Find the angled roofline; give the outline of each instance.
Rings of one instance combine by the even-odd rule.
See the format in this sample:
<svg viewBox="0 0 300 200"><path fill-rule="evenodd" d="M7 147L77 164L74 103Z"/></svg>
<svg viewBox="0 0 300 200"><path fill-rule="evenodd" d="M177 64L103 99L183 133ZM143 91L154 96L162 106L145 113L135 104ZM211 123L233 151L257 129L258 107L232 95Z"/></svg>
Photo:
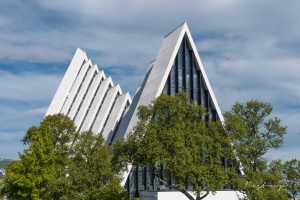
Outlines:
<svg viewBox="0 0 300 200"><path fill-rule="evenodd" d="M69 91L70 90L75 79L83 63L83 62L87 62L88 58L86 54L82 49L78 48L77 48L75 53L68 67L66 72L57 89L48 109L45 115L50 115L55 114L60 112L61 107L62 107L65 100L68 95Z"/></svg>
<svg viewBox="0 0 300 200"><path fill-rule="evenodd" d="M174 30L170 33L167 35L169 36L173 33L178 29L181 29L179 36L176 43L175 48L174 48L165 73L158 90L155 96L156 98L161 95L162 92L167 79L170 72L176 56L179 49L182 41L184 37L186 34L190 43L200 69L200 71L203 77L208 90L211 96L212 101L217 112L219 118L222 123L224 123L224 118L220 108L213 90L207 75L200 57L197 48L191 35L190 31L186 22L182 23L178 28Z"/></svg>
<svg viewBox="0 0 300 200"><path fill-rule="evenodd" d="M156 58L150 65L152 66L148 76L144 84L143 90L140 95L138 102L132 117L127 125L126 130L124 133L124 137L127 137L128 135L133 129L135 127L138 120L137 117L138 107L142 105L149 105L157 98L161 95L166 82L174 62L176 56L182 42L185 36L186 35L193 51L196 59L197 65L203 77L206 86L209 93L211 97L212 103L221 122L224 123L224 118L221 111L210 83L201 60L195 44L190 32L188 26L185 21L184 23L168 34L162 41L159 52Z"/></svg>

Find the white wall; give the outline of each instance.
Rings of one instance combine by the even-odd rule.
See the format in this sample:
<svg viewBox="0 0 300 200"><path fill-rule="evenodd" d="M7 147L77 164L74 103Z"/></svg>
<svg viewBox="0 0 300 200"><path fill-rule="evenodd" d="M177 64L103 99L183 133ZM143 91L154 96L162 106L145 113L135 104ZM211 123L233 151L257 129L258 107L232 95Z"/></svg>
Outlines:
<svg viewBox="0 0 300 200"><path fill-rule="evenodd" d="M242 197L240 193L236 191L217 191L215 194L211 193L205 198L203 199L206 200L239 200L239 197ZM175 192L158 192L157 196L157 200L188 200L188 199L183 193L173 191Z"/></svg>

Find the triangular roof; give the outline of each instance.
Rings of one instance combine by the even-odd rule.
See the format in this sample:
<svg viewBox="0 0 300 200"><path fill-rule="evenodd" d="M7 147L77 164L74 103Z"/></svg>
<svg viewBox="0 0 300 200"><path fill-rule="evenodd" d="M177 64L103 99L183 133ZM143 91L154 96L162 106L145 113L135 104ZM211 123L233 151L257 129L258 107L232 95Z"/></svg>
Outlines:
<svg viewBox="0 0 300 200"><path fill-rule="evenodd" d="M224 119L212 88L199 55L196 46L192 37L186 21L173 31L166 35L163 40L157 57L150 65L150 71L146 78L145 82L143 86L140 90L139 99L132 116L127 126L119 130L119 137L126 137L134 127L136 124L138 119L137 118L138 107L142 105L148 105L152 103L152 101L161 95L164 87L173 65L181 44L185 36L186 36L190 44L196 60L198 66L201 73L209 94L211 98L212 103L216 111L217 115L222 123Z"/></svg>

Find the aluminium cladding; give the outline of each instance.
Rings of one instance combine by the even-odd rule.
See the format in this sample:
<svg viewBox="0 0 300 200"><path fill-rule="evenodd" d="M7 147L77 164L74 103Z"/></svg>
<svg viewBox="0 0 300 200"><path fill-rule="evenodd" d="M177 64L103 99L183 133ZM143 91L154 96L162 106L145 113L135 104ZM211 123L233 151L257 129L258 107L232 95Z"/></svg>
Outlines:
<svg viewBox="0 0 300 200"><path fill-rule="evenodd" d="M131 96L127 93L123 93L119 85L115 85L110 77L106 76L102 69L101 71L98 66L93 64L84 51L80 49L77 49L63 78L47 111L46 115L58 114L59 113L66 115L73 120L78 131L84 131L91 130L96 133L100 133L101 132L106 142L110 144L114 137L119 123L131 103Z"/></svg>

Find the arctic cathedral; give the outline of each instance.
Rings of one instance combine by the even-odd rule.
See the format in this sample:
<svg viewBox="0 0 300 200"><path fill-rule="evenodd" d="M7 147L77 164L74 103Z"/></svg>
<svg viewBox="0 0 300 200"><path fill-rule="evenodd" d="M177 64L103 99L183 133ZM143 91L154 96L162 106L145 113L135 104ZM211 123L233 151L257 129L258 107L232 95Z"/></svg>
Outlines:
<svg viewBox="0 0 300 200"><path fill-rule="evenodd" d="M108 145L112 144L117 138L126 138L137 123L137 114L139 105L148 105L156 98L162 94L173 95L181 91L185 91L190 99L205 107L208 113L205 120L223 121L223 117L195 45L187 24L183 23L178 27L164 37L158 54L154 61L150 64L143 81L141 85L133 97L122 90L120 86L115 84L110 76L106 75L102 69L92 62L83 50L77 49L45 115L49 115L61 113L73 120L79 132L90 130L96 133L101 134ZM143 200L177 200L188 199L181 193L173 190L169 187L165 185L161 185L155 178L150 167L131 167L129 171L124 174L123 185L128 191L131 198L139 197ZM238 192L230 190L223 190L210 195L204 199L213 200L221 199L232 200L238 200Z"/></svg>

